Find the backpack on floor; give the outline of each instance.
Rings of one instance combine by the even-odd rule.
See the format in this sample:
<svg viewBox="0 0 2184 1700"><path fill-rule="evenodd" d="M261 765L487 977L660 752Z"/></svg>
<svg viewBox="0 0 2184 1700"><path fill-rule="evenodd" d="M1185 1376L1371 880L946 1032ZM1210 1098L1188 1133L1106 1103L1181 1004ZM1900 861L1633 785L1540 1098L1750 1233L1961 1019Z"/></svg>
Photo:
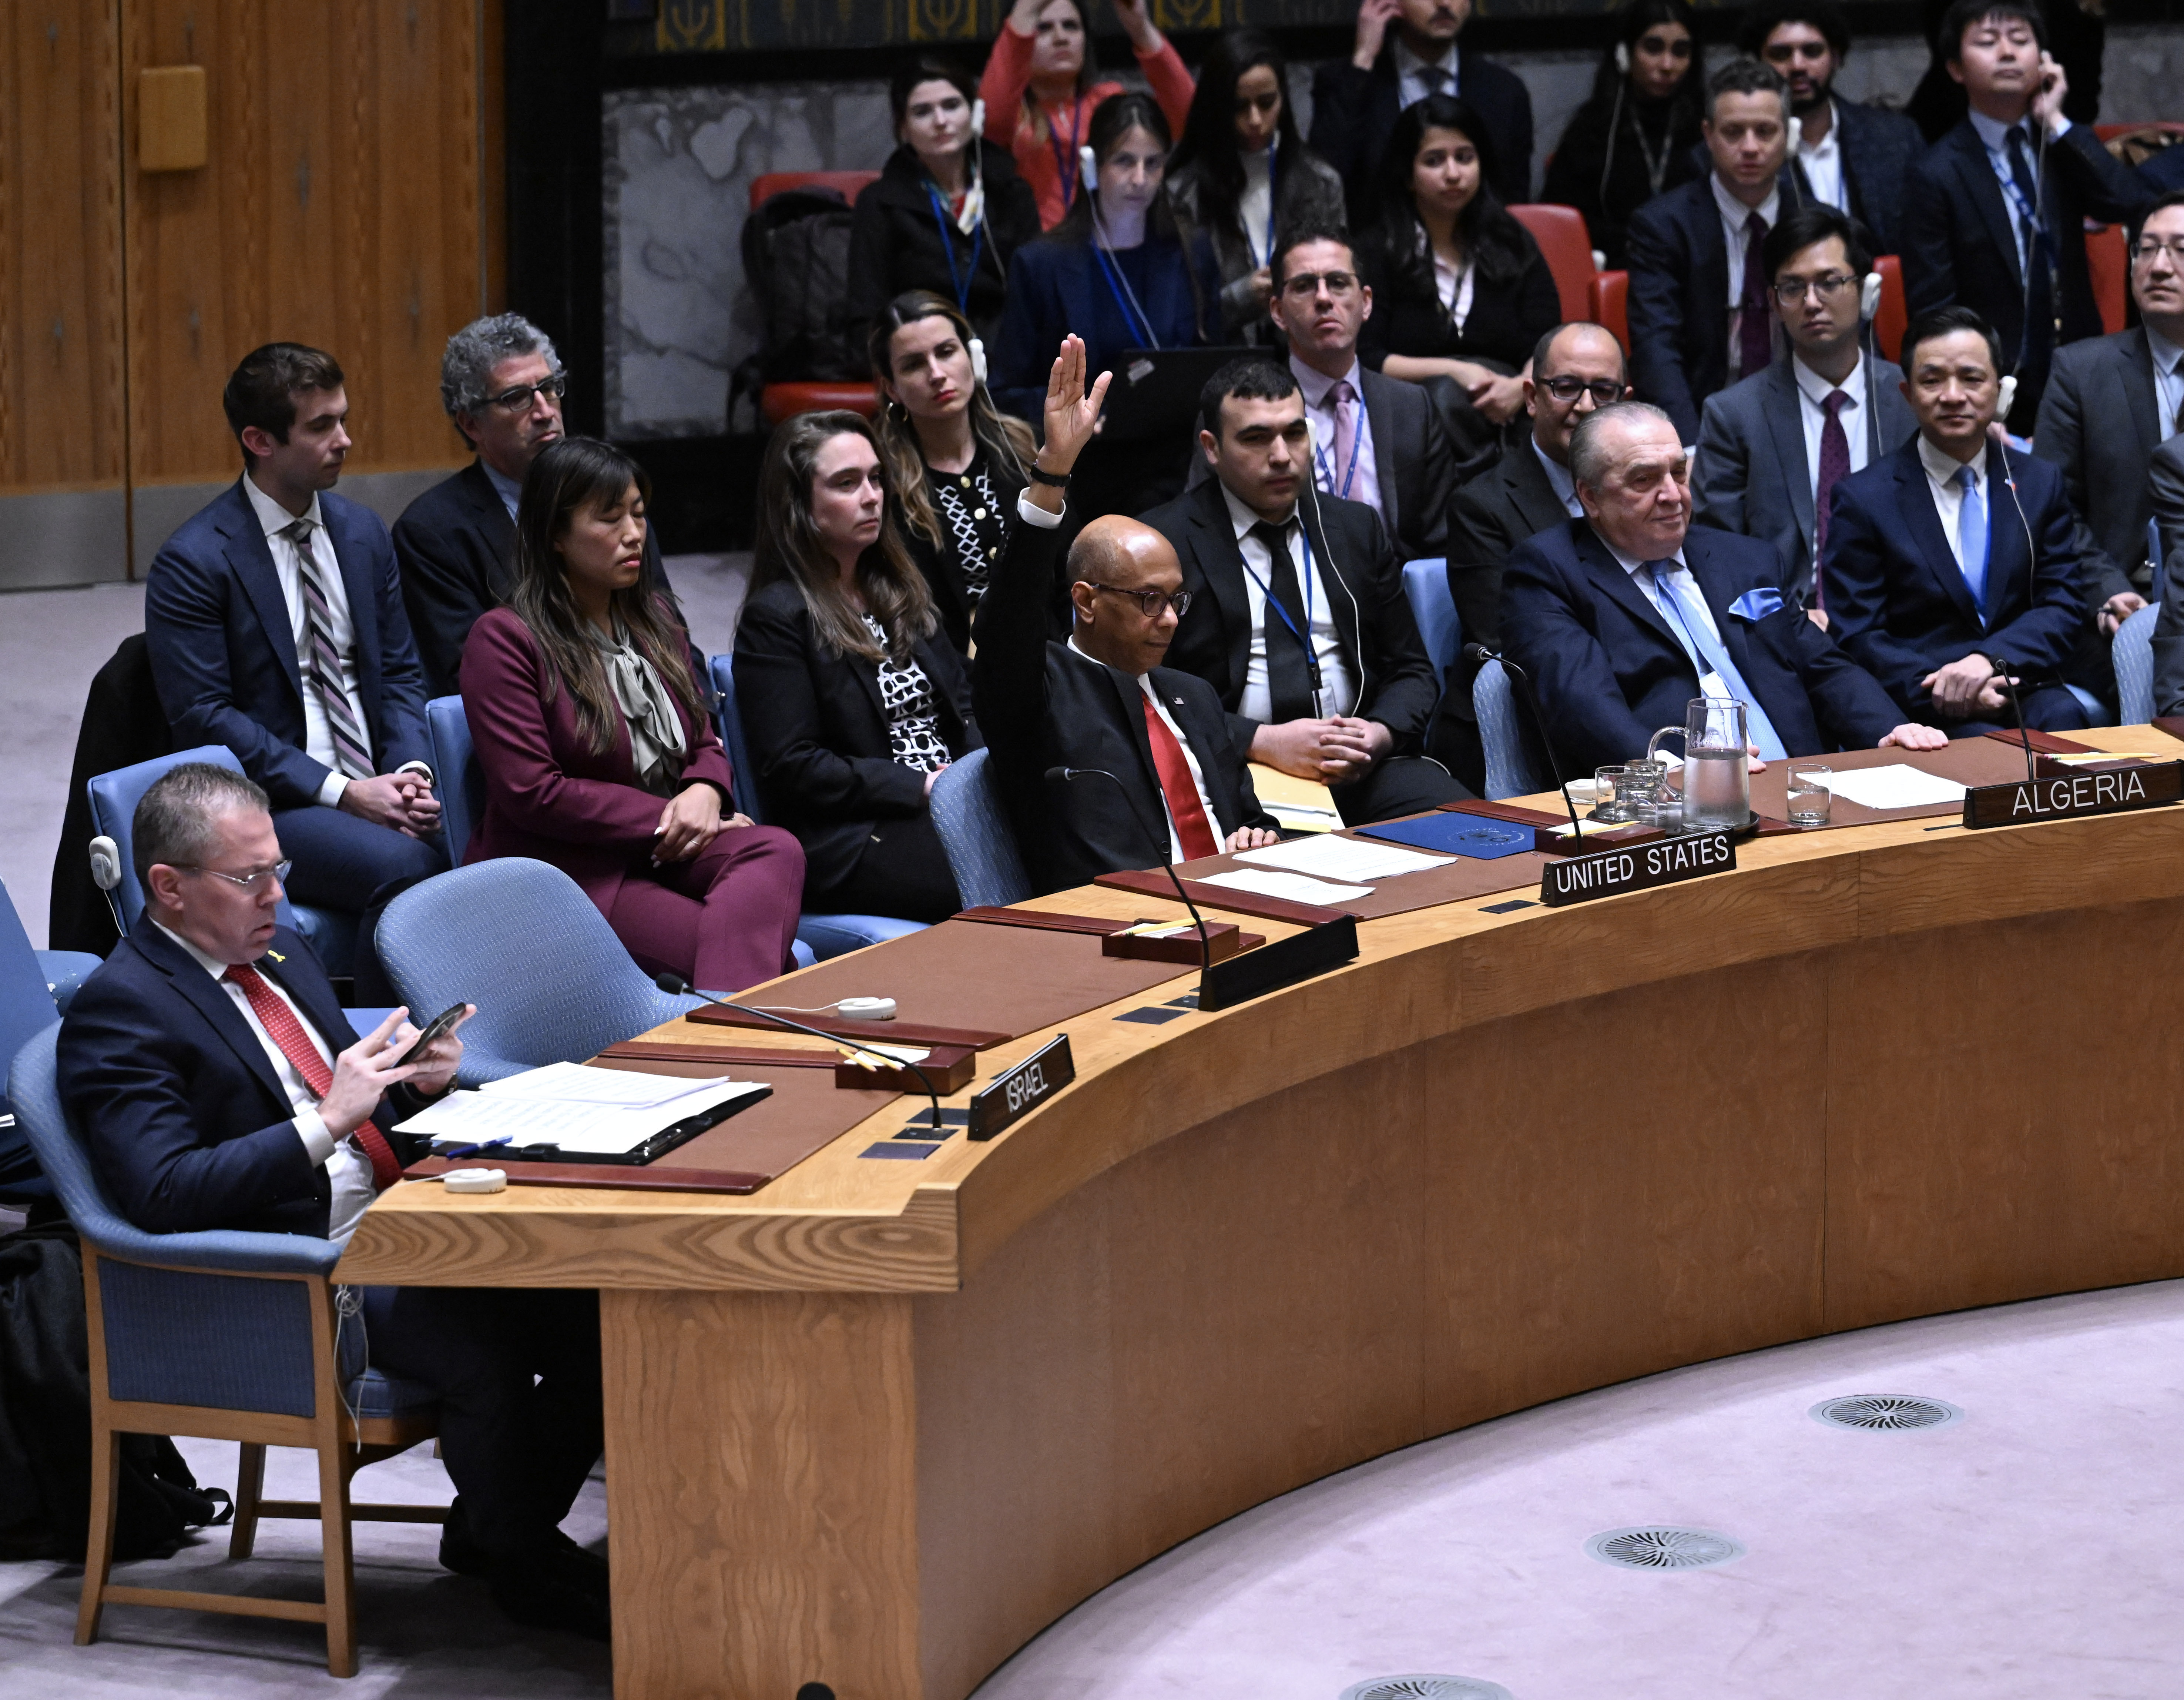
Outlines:
<svg viewBox="0 0 2184 1700"><path fill-rule="evenodd" d="M867 376L867 364L848 320L848 278L852 211L839 191L824 186L791 189L772 195L750 213L742 228L740 244L745 278L761 309L766 331L763 351L738 368L732 387L730 414L740 395L755 394L765 383L854 379Z"/></svg>

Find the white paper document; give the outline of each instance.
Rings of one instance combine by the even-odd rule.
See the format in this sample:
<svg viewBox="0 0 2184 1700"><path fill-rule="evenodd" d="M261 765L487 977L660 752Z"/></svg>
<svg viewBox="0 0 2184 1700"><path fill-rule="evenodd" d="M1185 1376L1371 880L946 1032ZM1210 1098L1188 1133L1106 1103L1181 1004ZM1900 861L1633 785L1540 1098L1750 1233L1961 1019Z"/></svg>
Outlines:
<svg viewBox="0 0 2184 1700"><path fill-rule="evenodd" d="M693 1078L641 1071L599 1068L562 1061L482 1085L478 1090L489 1095L636 1108L660 1106L727 1082L727 1073L710 1077Z"/></svg>
<svg viewBox="0 0 2184 1700"><path fill-rule="evenodd" d="M576 1101L563 1101L480 1091L455 1091L399 1125L396 1132L429 1136L436 1146L474 1144L504 1139L519 1146L552 1145L566 1154L626 1155L673 1123L737 1099L770 1090L762 1083L722 1081L660 1105L635 1107Z"/></svg>
<svg viewBox="0 0 2184 1700"><path fill-rule="evenodd" d="M1238 853L1237 860L1259 867L1354 883L1367 883L1446 865L1452 858L1424 854L1397 844L1329 835Z"/></svg>
<svg viewBox="0 0 2184 1700"><path fill-rule="evenodd" d="M1207 875L1201 883L1295 901L1323 906L1336 906L1371 895L1372 887L1346 883L1335 883L1303 875L1271 870L1246 869Z"/></svg>
<svg viewBox="0 0 2184 1700"><path fill-rule="evenodd" d="M1833 794L1871 810L1888 810L1961 803L1968 788L1961 783L1934 776L1910 766L1899 763L1875 767L1835 772L1825 783Z"/></svg>

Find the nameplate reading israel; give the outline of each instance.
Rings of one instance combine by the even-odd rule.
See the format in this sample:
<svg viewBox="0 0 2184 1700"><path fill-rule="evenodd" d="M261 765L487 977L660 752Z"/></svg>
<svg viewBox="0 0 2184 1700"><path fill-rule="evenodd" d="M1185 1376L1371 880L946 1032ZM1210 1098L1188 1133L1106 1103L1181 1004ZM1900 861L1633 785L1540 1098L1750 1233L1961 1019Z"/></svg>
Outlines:
<svg viewBox="0 0 2184 1700"><path fill-rule="evenodd" d="M1551 860L1543 868L1540 901L1549 906L1558 906L1640 890L1736 869L1735 840L1730 833L1721 832L1672 839L1652 844Z"/></svg>
<svg viewBox="0 0 2184 1700"><path fill-rule="evenodd" d="M967 1138L974 1142L989 1140L1075 1079L1073 1059L1066 1033L994 1080L992 1084L974 1095L970 1104Z"/></svg>
<svg viewBox="0 0 2184 1700"><path fill-rule="evenodd" d="M2175 761L1970 788L1965 794L1962 825L1970 830L2160 806L2184 800L2184 764Z"/></svg>

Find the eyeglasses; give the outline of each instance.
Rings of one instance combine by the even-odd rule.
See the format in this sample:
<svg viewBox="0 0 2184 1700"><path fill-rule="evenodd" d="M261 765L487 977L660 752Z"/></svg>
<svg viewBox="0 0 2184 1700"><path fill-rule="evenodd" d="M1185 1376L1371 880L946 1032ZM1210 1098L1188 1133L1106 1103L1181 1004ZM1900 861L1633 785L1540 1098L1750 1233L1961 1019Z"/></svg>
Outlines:
<svg viewBox="0 0 2184 1700"><path fill-rule="evenodd" d="M269 879L285 885L292 867L292 861L284 860L270 867L257 870L247 874L237 875L196 865L179 865L179 871L201 873L231 883L254 895L263 893Z"/></svg>
<svg viewBox="0 0 2184 1700"><path fill-rule="evenodd" d="M1332 271L1322 274L1301 273L1290 275L1283 283L1283 294L1301 301L1312 298L1323 286L1329 295L1338 297L1346 295L1357 287L1358 279L1355 274L1345 271Z"/></svg>
<svg viewBox="0 0 2184 1700"><path fill-rule="evenodd" d="M1847 290L1857 285L1859 280L1847 274L1828 274L1811 280L1786 279L1777 281L1772 287L1776 299L1785 307L1792 307L1800 303L1810 290L1824 301L1836 299Z"/></svg>
<svg viewBox="0 0 2184 1700"><path fill-rule="evenodd" d="M1194 599L1194 594L1186 590L1171 594L1156 589L1139 591L1082 580L1094 589L1128 598L1137 603L1146 619L1157 621L1165 610L1172 608L1178 620L1185 616Z"/></svg>
<svg viewBox="0 0 2184 1700"><path fill-rule="evenodd" d="M512 413L526 410L532 405L534 397L541 394L557 400L566 393L567 381L565 375L556 374L532 385L518 386L487 399L486 404Z"/></svg>
<svg viewBox="0 0 2184 1700"><path fill-rule="evenodd" d="M1558 403L1566 405L1573 404L1582 395L1589 393L1596 405L1604 407L1619 400L1626 389L1622 383L1605 380L1588 381L1565 376L1535 381L1538 387L1542 388Z"/></svg>
<svg viewBox="0 0 2184 1700"><path fill-rule="evenodd" d="M2184 239L2165 240L2156 237L2142 237L2133 248L2131 257L2135 263L2149 264L2160 254L2166 253L2173 265L2184 268Z"/></svg>

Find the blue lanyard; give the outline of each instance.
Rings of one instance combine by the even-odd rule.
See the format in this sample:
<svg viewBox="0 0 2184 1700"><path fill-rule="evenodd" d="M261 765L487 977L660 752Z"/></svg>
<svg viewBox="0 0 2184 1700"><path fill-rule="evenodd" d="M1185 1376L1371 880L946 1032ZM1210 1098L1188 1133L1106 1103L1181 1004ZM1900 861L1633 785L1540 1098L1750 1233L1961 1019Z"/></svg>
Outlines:
<svg viewBox="0 0 2184 1700"><path fill-rule="evenodd" d="M960 312L967 317L969 293L983 254L984 219L978 220L978 232L966 275L958 277L954 241L949 220L945 216L942 195L929 181L925 186L936 222L950 276L951 287Z"/></svg>
<svg viewBox="0 0 2184 1700"><path fill-rule="evenodd" d="M1078 184L1080 134L1084 116L1084 107L1081 99L1073 102L1072 129L1069 144L1065 157L1056 123L1049 116L1049 144L1056 159L1065 212L1072 206Z"/></svg>
<svg viewBox="0 0 2184 1700"><path fill-rule="evenodd" d="M1316 698L1322 687L1322 675L1315 648L1308 633L1312 620L1314 571L1309 536L1300 518L1296 522L1298 536L1304 555L1303 570L1300 577L1300 588L1304 601L1305 629L1301 629L1267 581L1262 581L1246 559L1241 562L1254 585L1260 589L1266 602L1304 649L1310 686Z"/></svg>
<svg viewBox="0 0 2184 1700"><path fill-rule="evenodd" d="M1132 333L1136 335L1142 327L1143 348L1158 350L1161 345L1148 317L1133 309L1124 287L1124 281L1119 276L1118 263L1112 261L1106 251L1095 240L1089 244L1107 284L1108 288Z"/></svg>
<svg viewBox="0 0 2184 1700"><path fill-rule="evenodd" d="M1328 493L1343 499L1349 499L1362 449L1362 438L1366 420L1366 415L1362 398L1358 401L1349 467L1339 491L1334 488L1332 468L1327 461L1325 450L1315 447L1315 458L1323 472L1321 485Z"/></svg>

